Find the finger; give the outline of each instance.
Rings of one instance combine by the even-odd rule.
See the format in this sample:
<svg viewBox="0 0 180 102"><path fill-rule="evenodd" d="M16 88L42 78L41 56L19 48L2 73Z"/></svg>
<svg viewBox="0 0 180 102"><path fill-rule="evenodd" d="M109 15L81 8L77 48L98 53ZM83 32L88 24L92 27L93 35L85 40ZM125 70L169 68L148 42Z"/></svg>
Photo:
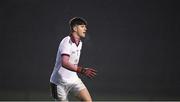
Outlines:
<svg viewBox="0 0 180 102"><path fill-rule="evenodd" d="M98 71L92 68L90 68L91 71L96 72Z"/></svg>
<svg viewBox="0 0 180 102"><path fill-rule="evenodd" d="M90 75L87 76L91 79L92 79L96 76Z"/></svg>
<svg viewBox="0 0 180 102"><path fill-rule="evenodd" d="M90 73L89 76L94 77L97 75L94 73Z"/></svg>
<svg viewBox="0 0 180 102"><path fill-rule="evenodd" d="M93 77L89 75L88 78L92 79Z"/></svg>
<svg viewBox="0 0 180 102"><path fill-rule="evenodd" d="M91 72L92 75L96 75L96 72Z"/></svg>
<svg viewBox="0 0 180 102"><path fill-rule="evenodd" d="M94 75L95 76L96 74L97 73L90 70L88 71L86 71L88 72L84 74L89 75Z"/></svg>
<svg viewBox="0 0 180 102"><path fill-rule="evenodd" d="M85 68L85 69L93 71L93 72L97 72L97 70L93 68Z"/></svg>

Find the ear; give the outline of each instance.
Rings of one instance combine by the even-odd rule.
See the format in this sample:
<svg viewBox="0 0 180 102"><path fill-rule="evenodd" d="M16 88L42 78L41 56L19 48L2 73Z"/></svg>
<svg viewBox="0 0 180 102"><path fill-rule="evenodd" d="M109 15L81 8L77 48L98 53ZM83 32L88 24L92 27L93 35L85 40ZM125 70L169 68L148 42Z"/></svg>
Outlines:
<svg viewBox="0 0 180 102"><path fill-rule="evenodd" d="M73 29L76 33L77 31L77 26L74 26Z"/></svg>

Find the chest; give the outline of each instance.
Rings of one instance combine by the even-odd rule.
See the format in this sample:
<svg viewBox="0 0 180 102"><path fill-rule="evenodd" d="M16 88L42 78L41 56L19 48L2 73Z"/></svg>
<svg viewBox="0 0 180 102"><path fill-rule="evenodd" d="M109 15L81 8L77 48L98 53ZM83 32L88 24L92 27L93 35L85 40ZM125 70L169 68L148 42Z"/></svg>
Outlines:
<svg viewBox="0 0 180 102"><path fill-rule="evenodd" d="M71 55L69 56L74 57L79 57L81 52L81 46L77 46L74 44L73 46L72 44L71 51Z"/></svg>

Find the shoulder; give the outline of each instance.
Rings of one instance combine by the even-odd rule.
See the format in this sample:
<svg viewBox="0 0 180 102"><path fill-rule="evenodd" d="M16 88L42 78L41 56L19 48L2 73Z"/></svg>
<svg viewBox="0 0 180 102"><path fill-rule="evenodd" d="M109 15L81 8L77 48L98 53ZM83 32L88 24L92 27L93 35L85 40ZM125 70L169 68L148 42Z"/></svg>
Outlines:
<svg viewBox="0 0 180 102"><path fill-rule="evenodd" d="M70 44L71 46L72 42L70 38L70 36L67 36L63 38L61 42L63 44Z"/></svg>
<svg viewBox="0 0 180 102"><path fill-rule="evenodd" d="M63 38L62 41L67 41L71 39L69 38L71 37L67 36Z"/></svg>

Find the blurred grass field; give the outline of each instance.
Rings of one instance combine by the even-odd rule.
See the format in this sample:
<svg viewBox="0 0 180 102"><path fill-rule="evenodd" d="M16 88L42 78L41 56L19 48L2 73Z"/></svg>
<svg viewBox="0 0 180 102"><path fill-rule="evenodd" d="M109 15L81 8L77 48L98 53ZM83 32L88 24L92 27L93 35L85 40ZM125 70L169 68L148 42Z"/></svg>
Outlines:
<svg viewBox="0 0 180 102"><path fill-rule="evenodd" d="M0 101L53 101L53 99L51 97L50 92L40 92L30 91L26 92L20 91L0 91ZM155 97L135 96L131 95L127 96L120 95L106 94L105 93L97 94L91 93L93 94L91 94L94 101L180 101L180 97L173 97L169 98L165 97ZM77 101L77 100L73 95L69 95L69 100L72 101Z"/></svg>

